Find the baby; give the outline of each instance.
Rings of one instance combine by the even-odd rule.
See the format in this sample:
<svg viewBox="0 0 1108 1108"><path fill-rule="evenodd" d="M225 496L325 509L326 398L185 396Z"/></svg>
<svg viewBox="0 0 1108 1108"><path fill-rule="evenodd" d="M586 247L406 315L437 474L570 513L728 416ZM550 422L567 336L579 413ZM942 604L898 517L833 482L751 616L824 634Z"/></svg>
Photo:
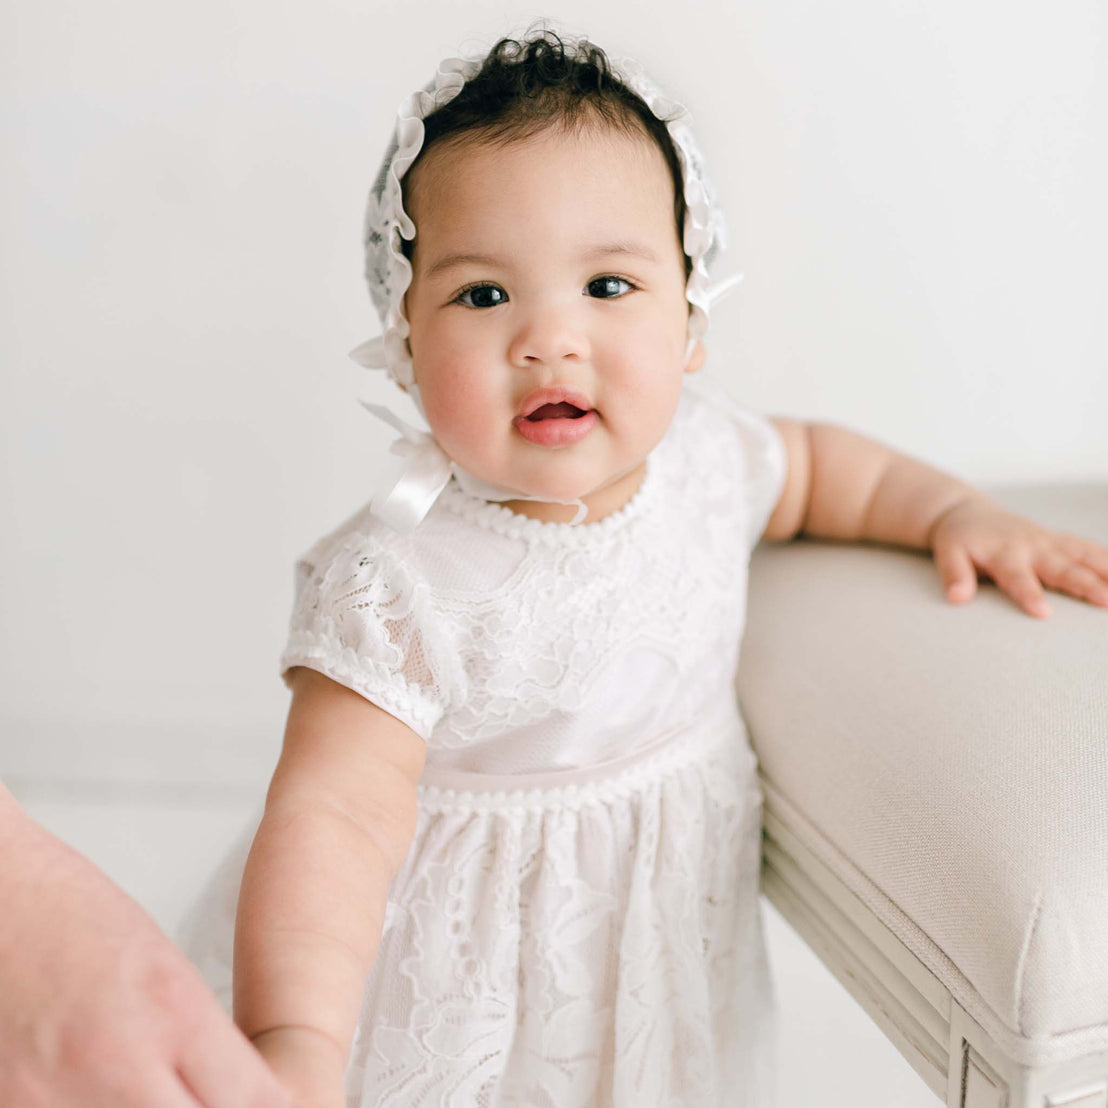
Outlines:
<svg viewBox="0 0 1108 1108"><path fill-rule="evenodd" d="M684 114L628 62L616 68L597 47L544 33L498 43L484 59L444 62L432 84L405 103L367 214L368 273L386 333L357 352L407 389L428 421L429 436L374 408L403 431L400 476L299 560L296 602L280 669L293 693L283 749L248 857L232 856L199 912L203 934L190 945L216 985L227 987L230 925L240 878L233 962L234 1018L303 1107L771 1105L773 1015L758 900L761 801L755 762L733 693L751 548L801 534L931 549L947 597L964 603L985 574L1032 616L1048 616L1044 585L1108 607L1108 549L1020 520L961 482L850 431L750 413L700 373L721 223Z"/></svg>

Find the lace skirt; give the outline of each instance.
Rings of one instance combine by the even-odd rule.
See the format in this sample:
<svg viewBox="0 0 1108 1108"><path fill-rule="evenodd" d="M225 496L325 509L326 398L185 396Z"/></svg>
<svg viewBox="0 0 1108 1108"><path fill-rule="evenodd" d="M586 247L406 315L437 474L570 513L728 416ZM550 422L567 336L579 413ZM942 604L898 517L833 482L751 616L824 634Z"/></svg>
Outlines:
<svg viewBox="0 0 1108 1108"><path fill-rule="evenodd" d="M758 898L761 795L746 734L734 721L667 735L648 750L611 766L532 779L426 771L420 789L420 817L409 855L392 884L385 928L366 991L347 1071L347 1108L463 1108L646 1108L690 1105L769 1108L774 1104L775 1012ZM229 1008L231 936L237 887L249 842L244 840L228 859L187 924L183 945Z"/></svg>

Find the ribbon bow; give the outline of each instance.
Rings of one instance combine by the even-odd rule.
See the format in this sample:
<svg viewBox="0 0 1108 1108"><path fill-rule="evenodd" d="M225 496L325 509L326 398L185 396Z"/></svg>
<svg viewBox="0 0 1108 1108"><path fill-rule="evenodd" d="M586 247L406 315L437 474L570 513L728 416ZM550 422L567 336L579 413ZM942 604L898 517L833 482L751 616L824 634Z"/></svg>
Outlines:
<svg viewBox="0 0 1108 1108"><path fill-rule="evenodd" d="M387 407L360 400L366 409L398 430L402 437L391 443L390 453L408 459L395 479L383 478L375 489L371 504L371 512L401 533L409 533L417 527L450 480L452 473L452 462L431 434L420 430L408 424Z"/></svg>

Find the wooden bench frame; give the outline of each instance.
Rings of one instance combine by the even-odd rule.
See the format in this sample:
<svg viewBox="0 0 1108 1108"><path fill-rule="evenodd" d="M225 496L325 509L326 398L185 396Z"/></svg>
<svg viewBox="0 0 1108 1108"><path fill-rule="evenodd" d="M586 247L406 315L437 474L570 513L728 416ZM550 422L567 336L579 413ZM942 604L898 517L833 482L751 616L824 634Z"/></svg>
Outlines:
<svg viewBox="0 0 1108 1108"><path fill-rule="evenodd" d="M764 780L762 892L887 1036L947 1108L1108 1108L1108 1051L1049 1066L1033 1067L1017 1064L959 1004L946 987L821 859L805 846L787 824L787 815L775 800L773 788Z"/></svg>

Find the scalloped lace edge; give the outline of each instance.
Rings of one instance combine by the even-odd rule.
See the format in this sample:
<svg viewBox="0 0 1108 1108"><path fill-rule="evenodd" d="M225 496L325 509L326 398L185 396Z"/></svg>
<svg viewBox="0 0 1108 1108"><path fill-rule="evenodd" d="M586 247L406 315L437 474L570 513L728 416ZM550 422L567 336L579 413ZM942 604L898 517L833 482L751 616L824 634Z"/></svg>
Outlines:
<svg viewBox="0 0 1108 1108"><path fill-rule="evenodd" d="M282 675L287 669L300 664L315 668L343 684L349 683L355 690L405 723L426 741L443 713L440 707L429 700L419 687L405 682L406 702L398 698L387 684L374 684L384 676L392 683L403 676L370 664L351 647L344 647L325 636L305 630L290 632L288 646L279 660L279 671ZM326 663L325 671L314 663Z"/></svg>

